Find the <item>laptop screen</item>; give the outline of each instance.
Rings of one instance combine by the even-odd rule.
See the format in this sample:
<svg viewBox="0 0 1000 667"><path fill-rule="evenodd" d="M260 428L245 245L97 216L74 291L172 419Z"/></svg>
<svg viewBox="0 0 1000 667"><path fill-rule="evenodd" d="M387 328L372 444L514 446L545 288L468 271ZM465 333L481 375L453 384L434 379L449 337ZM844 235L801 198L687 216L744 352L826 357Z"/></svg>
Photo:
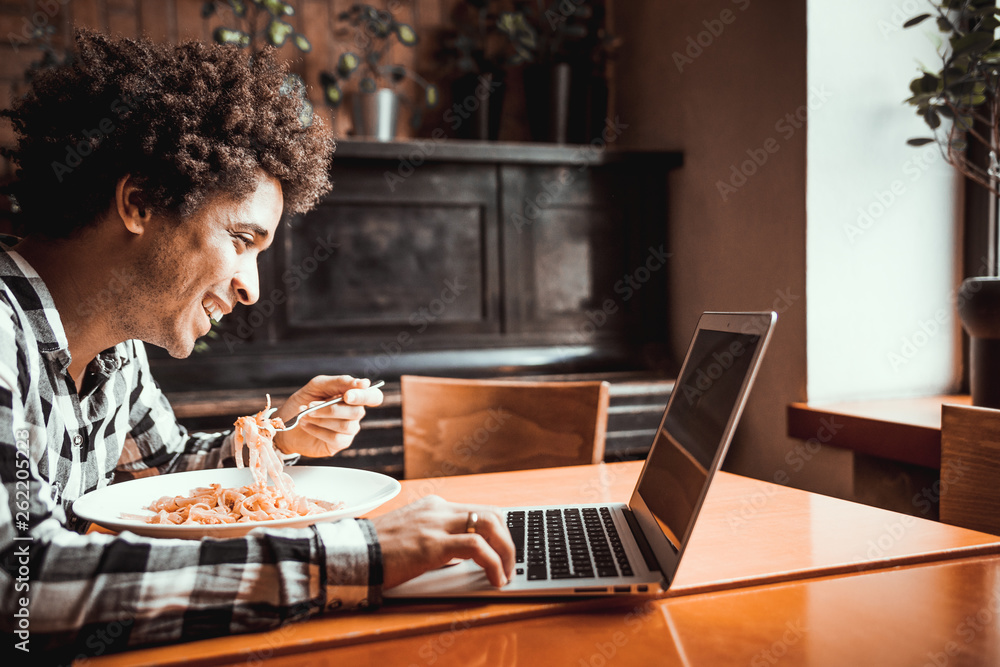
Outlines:
<svg viewBox="0 0 1000 667"><path fill-rule="evenodd" d="M677 550L690 529L704 495L716 457L728 443L727 428L741 402L741 393L762 339L761 335L700 328L691 344L687 359L657 433L637 490L644 503L664 534Z"/></svg>

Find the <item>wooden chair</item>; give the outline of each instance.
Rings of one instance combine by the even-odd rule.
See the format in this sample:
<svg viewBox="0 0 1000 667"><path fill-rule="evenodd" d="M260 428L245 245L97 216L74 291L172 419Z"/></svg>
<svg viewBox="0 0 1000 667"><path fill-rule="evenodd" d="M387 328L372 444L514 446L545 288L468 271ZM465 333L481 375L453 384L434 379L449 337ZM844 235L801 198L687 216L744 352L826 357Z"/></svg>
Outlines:
<svg viewBox="0 0 1000 667"><path fill-rule="evenodd" d="M595 463L603 461L610 388L608 382L548 382L459 379L415 376L402 376L401 392L404 450L404 472L407 479Z"/></svg>
<svg viewBox="0 0 1000 667"><path fill-rule="evenodd" d="M939 515L942 522L994 534L1000 534L1000 410L985 408L944 404L942 409L940 498Z"/></svg>

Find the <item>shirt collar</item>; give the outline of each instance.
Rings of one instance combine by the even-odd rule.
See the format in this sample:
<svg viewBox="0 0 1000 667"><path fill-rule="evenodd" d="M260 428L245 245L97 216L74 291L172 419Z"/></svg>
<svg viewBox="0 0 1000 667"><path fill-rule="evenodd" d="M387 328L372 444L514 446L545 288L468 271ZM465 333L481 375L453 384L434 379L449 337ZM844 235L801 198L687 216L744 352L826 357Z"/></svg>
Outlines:
<svg viewBox="0 0 1000 667"><path fill-rule="evenodd" d="M41 353L54 361L64 370L68 368L71 362L68 343L62 321L50 292L42 279L31 265L11 247L20 239L0 234L0 280L14 297L27 317ZM106 378L129 361L124 342L98 354L88 367L89 371Z"/></svg>

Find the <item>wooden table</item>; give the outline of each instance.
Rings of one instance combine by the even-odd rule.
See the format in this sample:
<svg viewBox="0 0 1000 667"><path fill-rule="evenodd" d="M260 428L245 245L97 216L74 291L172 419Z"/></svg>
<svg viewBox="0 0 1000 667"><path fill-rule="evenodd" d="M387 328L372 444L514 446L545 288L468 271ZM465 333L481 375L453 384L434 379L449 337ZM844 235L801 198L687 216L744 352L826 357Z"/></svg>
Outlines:
<svg viewBox="0 0 1000 667"><path fill-rule="evenodd" d="M461 623L426 634L334 649L309 655L310 666L366 666L507 667L534 665L597 667L613 665L784 667L906 666L927 667L1000 665L1000 557L990 556L922 564L847 576L837 576L642 602L621 603L594 610L567 610L557 615L495 625L471 626ZM302 655L277 657L262 662L269 667L289 667L302 664Z"/></svg>
<svg viewBox="0 0 1000 667"><path fill-rule="evenodd" d="M523 627L543 642L545 628L562 627L562 641L592 648L583 664L601 664L598 637L629 638L666 628L688 643L697 641L691 624L704 614L706 625L699 631L724 644L726 635L709 623L717 599L722 606L760 594L780 596L809 580L863 581L862 573L926 564L958 563L1000 555L1000 538L900 514L720 472L710 492L687 553L668 596L670 603L644 598L539 601L535 600L410 602L390 601L379 611L360 614L332 614L265 633L227 637L130 652L89 661L88 665L234 663L282 657L289 665L308 657L310 664L475 664L486 648L497 653L481 664L505 664L506 655L518 657L518 630ZM627 501L642 464L634 462L407 481L398 497L378 510L384 512L433 492L451 500L514 506L534 503ZM771 615L752 610L747 617L732 616L730 623L760 633L770 632ZM481 638L466 644L472 656L450 648L465 636ZM645 641L628 641L620 650L646 652ZM661 610L672 609L695 609L679 621ZM403 642L402 659L390 659L395 642ZM706 601L702 612L679 601ZM447 663L436 663L438 654L450 656ZM578 664L559 659L552 664Z"/></svg>
<svg viewBox="0 0 1000 667"><path fill-rule="evenodd" d="M936 395L923 397L826 403L792 403L787 410L787 432L790 437L806 440L814 439L825 445L843 448L882 458L936 469L940 468L941 434L941 405L946 404L971 405L971 397L967 395Z"/></svg>

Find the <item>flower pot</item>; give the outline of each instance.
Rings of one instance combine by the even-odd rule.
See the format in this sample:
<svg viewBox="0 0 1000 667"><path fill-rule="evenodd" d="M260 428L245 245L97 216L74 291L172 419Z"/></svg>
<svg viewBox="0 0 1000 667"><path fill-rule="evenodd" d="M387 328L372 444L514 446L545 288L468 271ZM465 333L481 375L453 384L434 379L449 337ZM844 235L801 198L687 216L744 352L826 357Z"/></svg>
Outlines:
<svg viewBox="0 0 1000 667"><path fill-rule="evenodd" d="M973 405L983 407L1000 408L1000 277L973 277L965 280L960 288L958 302L958 313L964 328L970 337L969 362L970 387Z"/></svg>
<svg viewBox="0 0 1000 667"><path fill-rule="evenodd" d="M398 118L399 102L394 90L383 88L372 93L360 92L355 95L353 112L354 128L356 136L373 138L379 141L392 141L396 135Z"/></svg>
<svg viewBox="0 0 1000 667"><path fill-rule="evenodd" d="M607 111L608 90L606 81L601 77L594 75L589 65L573 65L569 63L558 63L550 66L534 65L526 67L524 73L525 101L527 109L529 131L533 140L560 143L587 143L601 135Z"/></svg>
<svg viewBox="0 0 1000 667"><path fill-rule="evenodd" d="M505 82L504 71L497 72L469 73L456 80L452 86L453 103L451 113L446 116L458 138L480 140L496 140L499 135L505 91Z"/></svg>

